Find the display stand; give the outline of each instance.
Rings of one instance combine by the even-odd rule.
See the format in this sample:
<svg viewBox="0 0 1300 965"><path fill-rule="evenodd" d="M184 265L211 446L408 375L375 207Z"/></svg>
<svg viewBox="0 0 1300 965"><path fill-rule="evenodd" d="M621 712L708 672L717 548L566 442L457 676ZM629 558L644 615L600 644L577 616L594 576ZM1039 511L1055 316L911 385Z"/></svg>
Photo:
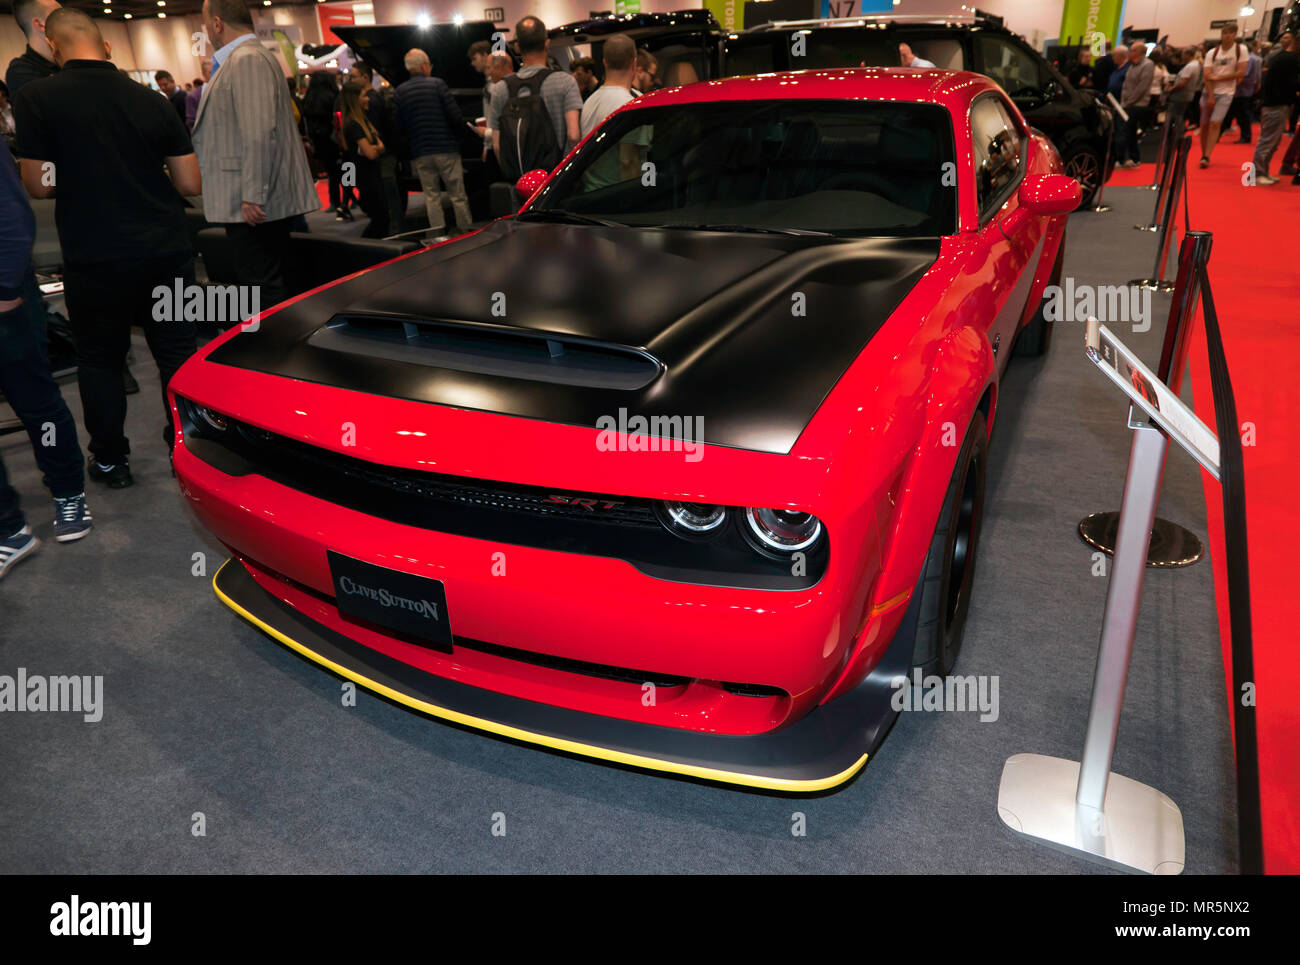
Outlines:
<svg viewBox="0 0 1300 965"><path fill-rule="evenodd" d="M1016 754L1006 761L999 790L998 815L1011 830L1045 844L1121 870L1158 874L1180 874L1185 865L1185 842L1181 811L1166 794L1111 770L1145 572L1146 552L1160 489L1168 440L1172 438L1218 479L1219 440L1176 395L1105 327L1088 319L1088 355L1131 399L1129 422L1133 437L1081 762L1033 754Z"/></svg>

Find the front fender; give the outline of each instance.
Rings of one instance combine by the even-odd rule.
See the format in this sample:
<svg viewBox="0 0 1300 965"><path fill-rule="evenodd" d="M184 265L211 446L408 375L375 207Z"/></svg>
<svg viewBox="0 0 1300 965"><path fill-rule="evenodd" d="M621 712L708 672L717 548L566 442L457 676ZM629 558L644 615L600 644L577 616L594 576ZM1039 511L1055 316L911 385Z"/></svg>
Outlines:
<svg viewBox="0 0 1300 965"><path fill-rule="evenodd" d="M989 341L976 328L961 327L946 338L935 357L922 428L916 444L904 466L894 498L892 520L885 538L882 567L874 597L877 601L890 599L913 589L929 548L942 504L967 429L977 408L987 399L986 424L991 427L996 397L996 366Z"/></svg>

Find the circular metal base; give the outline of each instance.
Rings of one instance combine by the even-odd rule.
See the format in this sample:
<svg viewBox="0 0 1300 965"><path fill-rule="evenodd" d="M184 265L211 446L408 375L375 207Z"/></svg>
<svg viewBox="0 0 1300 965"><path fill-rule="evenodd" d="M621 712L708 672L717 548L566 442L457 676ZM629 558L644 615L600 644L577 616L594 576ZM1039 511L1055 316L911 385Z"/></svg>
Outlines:
<svg viewBox="0 0 1300 965"><path fill-rule="evenodd" d="M1104 213L1111 210L1111 206L1100 204L1088 209L1084 209L1093 213Z"/></svg>
<svg viewBox="0 0 1300 965"><path fill-rule="evenodd" d="M1155 232L1159 231L1160 225L1138 224L1140 225L1134 225L1135 230L1139 230L1149 232Z"/></svg>
<svg viewBox="0 0 1300 965"><path fill-rule="evenodd" d="M1129 287L1136 287L1142 289L1149 289L1153 291L1166 293L1174 291L1176 287L1175 282L1158 279L1135 279L1128 283Z"/></svg>
<svg viewBox="0 0 1300 965"><path fill-rule="evenodd" d="M1191 565L1204 556L1204 544L1195 534L1183 527L1157 516L1153 523L1146 564L1152 567L1181 567ZM1102 512L1085 517L1078 525L1079 536L1086 544L1109 555L1113 555L1118 532L1119 512Z"/></svg>

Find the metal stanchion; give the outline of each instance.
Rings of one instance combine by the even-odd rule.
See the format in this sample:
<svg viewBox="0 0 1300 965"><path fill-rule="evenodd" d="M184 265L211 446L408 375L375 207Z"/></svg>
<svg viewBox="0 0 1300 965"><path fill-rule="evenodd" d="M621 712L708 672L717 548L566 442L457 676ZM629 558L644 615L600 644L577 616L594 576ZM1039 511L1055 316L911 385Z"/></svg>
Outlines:
<svg viewBox="0 0 1300 965"><path fill-rule="evenodd" d="M1177 144L1165 145L1162 141L1160 157L1156 164L1155 180L1153 186L1157 193L1152 215L1149 223L1135 225L1134 229L1154 232L1159 230L1161 225L1161 212L1167 203L1172 171L1177 157ZM1167 124L1165 134L1170 132Z"/></svg>
<svg viewBox="0 0 1300 965"><path fill-rule="evenodd" d="M1114 128L1112 124L1111 136L1106 139L1106 150L1102 167L1098 175L1099 179L1096 205L1087 209L1093 213L1103 213L1111 210L1110 206L1106 206L1103 202L1104 188L1106 180L1106 173L1110 166L1110 161L1114 137ZM1107 99L1113 104L1119 115L1123 115L1122 109L1114 99L1113 95L1107 94Z"/></svg>
<svg viewBox="0 0 1300 965"><path fill-rule="evenodd" d="M1094 213L1103 213L1110 210L1110 206L1104 205L1103 200L1104 189L1106 178L1106 172L1109 166L1111 151L1111 138L1107 139L1106 151L1102 167L1098 175L1098 186L1096 203L1093 207L1086 209Z"/></svg>
<svg viewBox="0 0 1300 965"><path fill-rule="evenodd" d="M1142 189L1156 191L1161 186L1166 159L1169 154L1172 128L1172 110L1166 108L1166 119L1162 126L1158 151L1152 183Z"/></svg>
<svg viewBox="0 0 1300 965"><path fill-rule="evenodd" d="M1191 138L1184 136L1179 143L1168 190L1162 193L1166 199L1163 211L1155 267L1151 277L1129 281L1130 286L1162 292L1174 291L1174 283L1163 278L1168 258L1174 219L1178 204L1187 162L1191 146Z"/></svg>
<svg viewBox="0 0 1300 965"><path fill-rule="evenodd" d="M1190 323L1197 310L1200 292L1197 267L1208 262L1212 237L1209 232L1191 231L1185 235L1180 248L1175 290L1165 331L1158 376L1176 394L1180 392L1189 344ZM1180 567L1190 565L1203 557L1205 549L1202 540L1188 529L1158 516L1152 524L1147 554L1147 565L1158 567ZM1108 554L1114 554L1119 532L1119 512L1107 511L1092 514L1080 521L1077 528L1080 538L1089 545Z"/></svg>

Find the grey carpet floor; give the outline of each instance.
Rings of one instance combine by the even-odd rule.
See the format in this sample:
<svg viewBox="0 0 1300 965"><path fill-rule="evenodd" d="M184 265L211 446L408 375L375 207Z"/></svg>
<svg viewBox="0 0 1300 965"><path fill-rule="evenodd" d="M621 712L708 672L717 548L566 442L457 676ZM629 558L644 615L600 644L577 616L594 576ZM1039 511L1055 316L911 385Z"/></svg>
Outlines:
<svg viewBox="0 0 1300 965"><path fill-rule="evenodd" d="M0 584L0 673L103 674L104 718L93 725L69 714L0 713L0 872L812 872L1089 873L1094 867L1019 839L1001 826L994 807L1003 760L1022 751L1076 758L1080 752L1106 588L1074 526L1088 512L1118 508L1130 437L1120 396L1084 358L1081 324L1064 323L1044 361L1015 360L1003 385L975 594L959 673L998 676L1001 714L987 724L971 713L904 713L878 754L854 782L834 793L808 799L748 793L610 767L506 742L434 722L362 692L356 707L342 707L339 681L247 625L214 599L208 579L225 554L188 516L158 440L157 378L137 337L134 370L144 389L129 405L136 487L120 492L90 490L97 528L80 544L58 545L49 538L50 508L25 437L0 437L0 450L45 546ZM1189 873L1235 870L1235 809L1223 679L1210 567L1207 560L1186 570L1148 573L1114 769L1167 792L1183 810ZM1149 213L1151 195L1135 188L1107 191L1112 212L1071 217L1066 273L1079 283L1116 284L1149 271L1154 239L1129 227ZM1191 459L1171 450L1160 513L1205 535L1202 487ZM1121 336L1154 365L1168 298L1157 297L1153 331ZM205 554L208 577L193 576L195 554ZM795 812L805 815L806 835L792 835ZM80 419L75 385L63 390ZM491 833L503 814L506 834ZM202 814L206 834L191 833Z"/></svg>

